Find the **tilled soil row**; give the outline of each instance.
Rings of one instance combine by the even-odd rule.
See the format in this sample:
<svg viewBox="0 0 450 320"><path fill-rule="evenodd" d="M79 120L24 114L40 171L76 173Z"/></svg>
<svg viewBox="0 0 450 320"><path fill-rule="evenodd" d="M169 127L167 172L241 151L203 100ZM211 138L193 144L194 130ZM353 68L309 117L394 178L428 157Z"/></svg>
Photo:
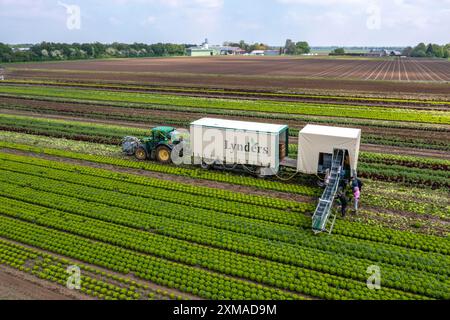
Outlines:
<svg viewBox="0 0 450 320"><path fill-rule="evenodd" d="M363 93L389 94L393 92L398 94L415 95L419 92L423 96L450 95L450 87L445 83L415 82L385 81L372 81L337 79L323 79L292 77L288 78L284 77L251 77L253 78L235 76L231 77L223 76L210 76L199 74L188 76L180 74L173 74L167 73L163 74L117 73L112 72L110 73L80 73L76 70L59 72L30 70L23 69L21 70L6 71L7 79L48 79L54 81L58 80L95 81L99 81L136 82L144 84L160 85L197 86L208 88L240 88L244 87L253 89L270 90L312 90L337 92L341 91Z"/></svg>

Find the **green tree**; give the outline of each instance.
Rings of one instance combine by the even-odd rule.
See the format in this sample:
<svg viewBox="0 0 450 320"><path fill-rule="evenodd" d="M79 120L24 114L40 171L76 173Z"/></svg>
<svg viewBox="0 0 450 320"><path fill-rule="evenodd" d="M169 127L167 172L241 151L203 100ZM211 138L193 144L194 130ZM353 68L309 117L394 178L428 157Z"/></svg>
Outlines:
<svg viewBox="0 0 450 320"><path fill-rule="evenodd" d="M411 54L413 50L414 49L410 46L407 47L402 50L402 55L405 56L409 56L407 57L411 56Z"/></svg>
<svg viewBox="0 0 450 320"><path fill-rule="evenodd" d="M443 58L447 58L447 60L450 56L450 44L448 44L444 46L443 49Z"/></svg>
<svg viewBox="0 0 450 320"><path fill-rule="evenodd" d="M442 58L444 53L443 47L439 45L435 44L432 44L432 46L433 56L438 58Z"/></svg>
<svg viewBox="0 0 450 320"><path fill-rule="evenodd" d="M344 55L345 53L345 49L343 48L337 48L333 50L332 53L334 55Z"/></svg>
<svg viewBox="0 0 450 320"><path fill-rule="evenodd" d="M12 61L13 51L10 46L7 45L3 43L0 43L0 61L3 62L10 62Z"/></svg>
<svg viewBox="0 0 450 320"><path fill-rule="evenodd" d="M291 55L295 54L296 47L294 42L290 39L287 39L285 44L284 51L285 54Z"/></svg>
<svg viewBox="0 0 450 320"><path fill-rule="evenodd" d="M242 50L248 51L249 47L249 45L243 40L242 39L239 43L239 48L244 49Z"/></svg>
<svg viewBox="0 0 450 320"><path fill-rule="evenodd" d="M427 47L424 43L420 43L415 47L414 47L411 53L411 56L414 57L426 57L427 53Z"/></svg>
<svg viewBox="0 0 450 320"><path fill-rule="evenodd" d="M295 54L300 55L298 54L303 54L310 53L310 47L308 43L309 42L303 41L299 41L301 42L297 42L295 46L296 47L295 52Z"/></svg>
<svg viewBox="0 0 450 320"><path fill-rule="evenodd" d="M429 44L428 45L426 51L426 55L430 57L434 56L433 47L431 43Z"/></svg>

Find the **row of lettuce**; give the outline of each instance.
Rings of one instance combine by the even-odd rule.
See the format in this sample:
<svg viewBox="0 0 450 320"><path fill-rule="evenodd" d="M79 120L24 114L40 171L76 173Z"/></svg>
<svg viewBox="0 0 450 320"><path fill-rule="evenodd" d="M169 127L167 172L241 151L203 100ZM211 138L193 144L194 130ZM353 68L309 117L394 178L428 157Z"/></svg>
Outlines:
<svg viewBox="0 0 450 320"><path fill-rule="evenodd" d="M194 167L179 167L163 165L152 162L141 162L125 158L118 152L116 147L94 143L53 138L13 133L3 132L0 136L0 147L35 153L43 153L48 155L85 161L105 165L110 165L186 177L197 180L208 180L216 182L245 186L265 190L271 190L302 195L309 197L317 197L320 193L320 189L314 186L312 181L307 180L306 177L301 176L292 183L288 183L275 180L266 180L256 179L250 176L238 175L227 172L217 171L207 171ZM364 193L364 202L370 206L392 210L398 210L424 215L430 215L444 218L449 216L446 196L439 195L438 199L429 199L422 195L426 189L406 185L417 197L412 197L408 194L403 194L400 190L401 185L397 184L397 191L389 194L380 195L380 190L389 190L392 185L382 185L379 190L373 190ZM433 190L433 194L445 194L445 189ZM311 213L313 207L310 205L306 210ZM267 206L273 206L273 204L266 203ZM215 197L219 196L216 192Z"/></svg>
<svg viewBox="0 0 450 320"><path fill-rule="evenodd" d="M340 298L357 299L374 298L401 299L427 297L444 299L449 297L447 268L449 243L444 240L438 245L433 237L417 236L395 231L390 237L386 237L387 230L349 223L336 233L350 233L341 237L316 242L308 229L295 230L295 225L302 224L303 216L293 213L287 218L283 210L265 208L264 202L259 205L216 199L204 203L205 197L200 195L187 194L184 199L199 197L195 209L182 199L177 203L166 200L181 195L178 191L169 191L165 188L151 187L136 182L120 182L115 179L99 177L105 171L95 170L96 175L79 179L80 173L51 168L51 162L43 160L43 165L23 164L27 157L7 156L0 166L2 202L2 234L7 236L9 218L18 223L37 225L53 232L65 232L76 236L191 267L205 269L212 273L242 279L249 283L254 281L281 291L274 297L287 298L300 298L287 292L294 292L327 299ZM367 266L378 264L383 270L384 287L381 291L368 290L365 284ZM235 219L235 224L223 219L224 229L217 233L217 229L193 218L192 223L179 222L177 215L194 217L198 214L203 214L204 219L215 220L216 214ZM416 245L420 248L406 250L397 240L402 238L408 246ZM237 231L226 231L229 225L245 227ZM278 234L279 238L276 244L270 241L271 234ZM246 288L244 296L227 296L234 298L254 298L245 296L251 288ZM126 274L131 271L126 265L118 270ZM260 225L256 236L252 222ZM193 281L191 285L200 285L204 283ZM287 224L285 234L282 226L283 222ZM294 244L287 239L304 242ZM359 239L362 233L367 240ZM171 274L170 268L164 272ZM200 296L210 298L210 294ZM287 220L295 216L299 218Z"/></svg>
<svg viewBox="0 0 450 320"><path fill-rule="evenodd" d="M300 103L256 100L258 101L204 98L172 95L164 95L130 92L121 92L102 90L96 90L69 88L60 88L37 86L0 86L0 93L19 95L26 95L89 100L139 103L162 106L178 106L192 108L235 110L255 112L272 112L284 114L295 114L325 116L345 118L367 119L410 122L418 122L434 124L450 124L450 115L448 111L421 110L387 107L373 107L357 105L322 104Z"/></svg>
<svg viewBox="0 0 450 320"><path fill-rule="evenodd" d="M185 299L187 297L164 290L150 288L147 284L143 284L131 279L84 264L64 258L39 250L6 240L0 238L0 264L5 266L34 276L60 286L66 289L66 295L83 294L95 299L112 300L174 299ZM75 273L78 269L80 272L80 281L71 281L69 277ZM68 290L68 284L80 287L73 291Z"/></svg>
<svg viewBox="0 0 450 320"><path fill-rule="evenodd" d="M119 90L126 90L152 92L162 92L188 94L194 95L199 94L206 94L238 97L271 98L307 100L312 99L320 101L364 103L375 103L383 105L390 104L401 104L411 106L450 106L450 101L440 100L425 100L378 97L338 95L326 95L299 93L264 91L260 90L258 91L231 89L207 88L185 87L180 87L166 86L134 84L100 83L92 81L78 81L30 80L17 79L13 80L5 80L3 84L36 85L89 88L94 89Z"/></svg>
<svg viewBox="0 0 450 320"><path fill-rule="evenodd" d="M450 161L446 160L408 156L391 155L387 154L363 152L360 159L359 174L363 177L378 180L407 183L413 185L424 185L436 188L450 186L450 175L448 169ZM144 129L98 124L50 119L44 119L20 116L0 115L0 129L54 137L58 137L102 143L115 144L119 144L121 140L124 136L132 135L140 137L147 135L149 130ZM296 145L290 147L295 149Z"/></svg>
<svg viewBox="0 0 450 320"><path fill-rule="evenodd" d="M101 107L95 106L73 106L47 105L49 106L21 104L6 102L0 104L3 109L13 110L15 112L35 112L49 116L59 115L64 116L75 117L111 121L126 121L130 123L137 122L141 124L145 123L149 126L162 124L188 128L191 121L196 118L193 114L185 113L182 116L174 117L172 113L154 114L149 114L142 110L136 113L125 111L119 108L108 108L103 111ZM420 149L426 149L441 150L445 151L450 150L450 144L436 132L432 135L425 136L420 134L416 130L415 136L407 137L382 132L378 133L365 133L362 137L362 143L367 144L382 145ZM309 123L326 124L334 124L333 120L301 119ZM11 115L8 119L1 119L4 127L15 128L11 124ZM111 143L118 143L121 137L109 137L102 140ZM298 128L291 128L289 132L291 137L297 137L299 132ZM41 128L37 128L33 125L28 124L27 130L39 132ZM16 118L13 123L22 123L26 120L20 118ZM338 121L336 125L350 125L345 121ZM71 132L62 131L60 135L67 135ZM442 128L437 127L435 128L439 133ZM24 130L19 127L14 130ZM362 124L355 123L354 125L358 126ZM284 119L292 121L294 119ZM93 136L93 138L98 139L98 137Z"/></svg>

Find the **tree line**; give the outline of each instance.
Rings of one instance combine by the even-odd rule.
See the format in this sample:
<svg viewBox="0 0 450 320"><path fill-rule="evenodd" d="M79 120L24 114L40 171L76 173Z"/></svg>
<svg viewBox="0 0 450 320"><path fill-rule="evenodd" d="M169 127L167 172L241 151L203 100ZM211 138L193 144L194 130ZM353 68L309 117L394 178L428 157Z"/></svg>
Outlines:
<svg viewBox="0 0 450 320"><path fill-rule="evenodd" d="M81 44L77 43L70 44L62 43L57 43L43 42L39 44L32 45L26 50L22 50L18 47L14 48L6 44L0 43L0 62L16 62L39 61L64 60L107 58L148 57L171 56L184 55L187 47L192 46L188 44L178 44L164 43L150 44L136 43L132 44L114 43L110 44L94 43L85 43Z"/></svg>
<svg viewBox="0 0 450 320"><path fill-rule="evenodd" d="M302 41L298 42L294 42L290 39L287 39L284 47L272 47L268 45L263 43L259 43L249 44L242 40L238 42L224 42L223 45L233 47L239 47L247 52L251 52L255 50L279 50L280 54L295 55L305 54L310 53L311 49L308 42Z"/></svg>
<svg viewBox="0 0 450 320"><path fill-rule="evenodd" d="M450 43L445 45L431 44L425 45L425 43L420 43L414 47L407 47L402 51L402 55L412 57L428 57L445 58L449 58L450 54Z"/></svg>

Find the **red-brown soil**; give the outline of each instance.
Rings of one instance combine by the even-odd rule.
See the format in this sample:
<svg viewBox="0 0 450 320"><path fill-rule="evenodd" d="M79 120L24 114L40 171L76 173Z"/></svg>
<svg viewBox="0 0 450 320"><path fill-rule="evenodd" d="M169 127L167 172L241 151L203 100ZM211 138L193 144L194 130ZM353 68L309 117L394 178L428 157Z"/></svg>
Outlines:
<svg viewBox="0 0 450 320"><path fill-rule="evenodd" d="M180 57L182 58L132 59L101 60L13 65L6 73L8 79L32 78L67 79L115 81L134 81L142 83L158 83L175 85L194 85L224 87L251 88L308 89L337 90L373 92L396 92L430 94L450 94L450 62L444 60L392 59L341 59L274 57L224 57L200 58Z"/></svg>

